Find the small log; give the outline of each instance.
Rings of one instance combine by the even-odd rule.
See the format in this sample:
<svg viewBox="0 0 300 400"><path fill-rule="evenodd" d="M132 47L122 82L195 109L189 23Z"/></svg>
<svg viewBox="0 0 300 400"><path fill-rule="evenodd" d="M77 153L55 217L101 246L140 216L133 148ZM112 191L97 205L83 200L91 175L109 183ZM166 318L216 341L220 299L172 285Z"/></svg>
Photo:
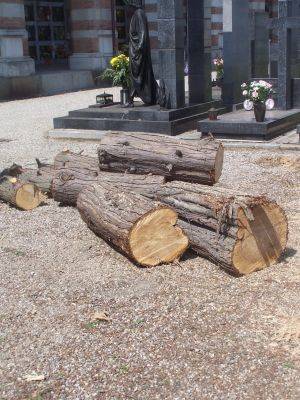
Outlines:
<svg viewBox="0 0 300 400"><path fill-rule="evenodd" d="M128 133L111 133L104 136L100 143L98 153L100 169L104 171L117 172L125 172L133 174L148 174L161 175L171 180L185 181L211 185L215 184L220 178L222 171L224 150L222 144L210 139L200 140L192 144L186 140L182 140L163 135Z"/></svg>
<svg viewBox="0 0 300 400"><path fill-rule="evenodd" d="M80 170L75 170L63 169L56 171L52 185L52 191L54 200L64 205L72 206L76 206L78 195L84 188L93 184L104 182L112 184L121 191L127 191L144 194L155 191L156 187L164 183L164 177L145 175L132 175L117 173L112 173L100 172L98 176L90 176L84 173Z"/></svg>
<svg viewBox="0 0 300 400"><path fill-rule="evenodd" d="M41 191L42 193L47 194L48 197L51 197L51 190L54 171L54 167L48 164L41 163L37 158L36 160L38 167L38 169L29 168L25 168L19 165L14 164L9 168L4 170L0 175L0 176L4 176L17 177L21 181L33 184L37 186Z"/></svg>
<svg viewBox="0 0 300 400"><path fill-rule="evenodd" d="M39 189L35 185L25 182L21 181L14 177L8 177L4 176L0 178L0 199L3 201L23 210L31 210L39 206L43 200L43 197Z"/></svg>
<svg viewBox="0 0 300 400"><path fill-rule="evenodd" d="M158 206L153 202L135 193L121 192L113 186L105 183L87 186L81 192L78 197L77 206L82 218L93 232L111 244L120 251L139 265L149 267L156 266L163 263L168 263L172 262L180 257L188 247L188 239L177 225L177 213L168 207L164 206Z"/></svg>
<svg viewBox="0 0 300 400"><path fill-rule="evenodd" d="M171 182L157 188L155 193L144 194L149 198L159 201L177 211L179 218L178 224L184 231L189 239L191 247L200 255L211 260L225 269L240 275L250 274L255 271L263 269L277 262L286 248L288 236L288 225L285 213L276 203L263 196L257 197L238 194L229 189L203 186L177 182Z"/></svg>

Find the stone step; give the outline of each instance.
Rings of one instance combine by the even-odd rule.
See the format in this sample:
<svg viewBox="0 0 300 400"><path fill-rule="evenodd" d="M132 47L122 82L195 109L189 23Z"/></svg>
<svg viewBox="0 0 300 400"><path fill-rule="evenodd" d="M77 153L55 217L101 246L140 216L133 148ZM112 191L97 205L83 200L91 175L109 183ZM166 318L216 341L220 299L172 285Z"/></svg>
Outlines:
<svg viewBox="0 0 300 400"><path fill-rule="evenodd" d="M84 109L69 111L69 117L107 119L126 120L160 121L173 121L207 112L211 107L218 108L222 107L221 101L213 101L211 102L205 103L176 110L160 110L158 106L152 106L148 107L140 105L134 108L123 109L118 105L110 107L100 108L91 107Z"/></svg>
<svg viewBox="0 0 300 400"><path fill-rule="evenodd" d="M103 137L107 132L107 131L90 130L84 129L50 129L45 135L46 138L53 139L74 140L94 140L98 141L102 139Z"/></svg>
<svg viewBox="0 0 300 400"><path fill-rule="evenodd" d="M97 118L72 116L62 117L54 119L54 129L76 129L83 130L81 129L104 131L110 131L145 132L145 127L147 132L152 133L159 133L169 135L176 135L187 131L196 129L198 121L208 117L208 111L171 121L152 120L148 121L142 120L116 119ZM226 107L218 108L219 114L222 114L226 112Z"/></svg>

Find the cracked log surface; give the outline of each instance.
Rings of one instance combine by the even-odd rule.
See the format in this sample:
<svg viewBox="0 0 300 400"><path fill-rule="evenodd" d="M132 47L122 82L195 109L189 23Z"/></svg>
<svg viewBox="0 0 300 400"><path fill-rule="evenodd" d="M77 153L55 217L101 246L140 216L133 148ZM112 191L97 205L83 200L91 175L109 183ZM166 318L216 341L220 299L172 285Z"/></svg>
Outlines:
<svg viewBox="0 0 300 400"><path fill-rule="evenodd" d="M210 139L204 139L192 144L186 140L182 140L162 135L130 133L111 133L106 135L101 141L98 150L100 169L104 171L119 172L126 172L134 174L151 174L164 176L169 180L176 180L200 183L208 185L212 185L219 181L222 171L224 150L222 144Z"/></svg>
<svg viewBox="0 0 300 400"><path fill-rule="evenodd" d="M104 182L85 187L78 196L77 207L82 218L93 232L108 242L121 252L141 266L151 267L164 263L170 263L177 259L184 253L188 246L188 239L177 225L178 214L169 207L158 205L155 202L135 193L123 192Z"/></svg>
<svg viewBox="0 0 300 400"><path fill-rule="evenodd" d="M144 194L149 198L156 200L174 209L179 215L179 225L189 237L191 247L200 255L211 260L225 269L237 274L249 274L257 270L263 269L277 262L279 258L286 248L288 235L288 225L285 213L276 203L263 196L247 196L243 194L237 194L233 189L210 187L179 182L170 182L157 188L155 193Z"/></svg>

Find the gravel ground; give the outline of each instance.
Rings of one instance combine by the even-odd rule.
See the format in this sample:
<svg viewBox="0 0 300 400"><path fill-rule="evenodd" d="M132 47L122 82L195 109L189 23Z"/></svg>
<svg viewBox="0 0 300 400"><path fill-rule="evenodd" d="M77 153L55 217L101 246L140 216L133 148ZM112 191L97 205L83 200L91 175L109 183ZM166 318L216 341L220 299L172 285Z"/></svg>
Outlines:
<svg viewBox="0 0 300 400"><path fill-rule="evenodd" d="M276 266L244 278L234 278L210 262L190 254L178 264L147 270L139 269L88 230L75 209L60 207L51 200L44 206L30 212L20 212L0 202L0 399L70 399L141 400L226 399L230 400L259 399L299 399L300 314L299 309L299 167L298 152L226 151L224 170L219 186L227 186L252 193L266 193L277 200L286 210L290 226L290 237L286 254ZM92 103L98 90L0 104L0 169L14 162L29 165L36 156L50 161L57 152L66 147L75 151L84 149L87 154L95 154L97 143L49 141L42 136L52 126L52 118ZM90 322L94 313L103 311L109 314L111 321L97 323ZM46 378L39 382L27 382L24 377L34 372Z"/></svg>

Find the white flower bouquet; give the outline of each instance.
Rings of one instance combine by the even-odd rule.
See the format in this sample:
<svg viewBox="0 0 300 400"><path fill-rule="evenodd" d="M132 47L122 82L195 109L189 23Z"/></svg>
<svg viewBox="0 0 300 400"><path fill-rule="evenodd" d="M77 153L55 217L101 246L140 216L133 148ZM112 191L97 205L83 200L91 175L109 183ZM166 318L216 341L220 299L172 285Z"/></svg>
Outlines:
<svg viewBox="0 0 300 400"><path fill-rule="evenodd" d="M265 103L267 100L271 98L274 92L272 84L262 80L258 81L254 81L250 83L244 83L241 85L242 89L242 93L245 98L251 101L255 104L256 103Z"/></svg>

